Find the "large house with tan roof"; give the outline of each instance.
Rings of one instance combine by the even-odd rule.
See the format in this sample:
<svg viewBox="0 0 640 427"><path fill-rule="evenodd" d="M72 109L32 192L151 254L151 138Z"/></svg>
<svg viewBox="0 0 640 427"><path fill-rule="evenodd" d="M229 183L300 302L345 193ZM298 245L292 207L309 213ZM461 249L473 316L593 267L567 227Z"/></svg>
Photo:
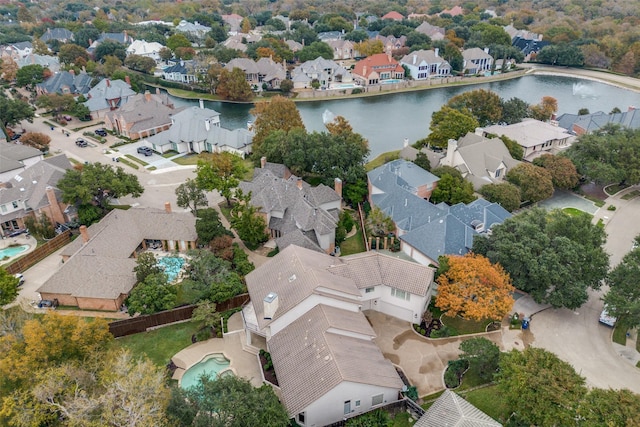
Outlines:
<svg viewBox="0 0 640 427"><path fill-rule="evenodd" d="M424 80L436 77L446 77L451 76L451 66L444 58L439 57L439 49L437 48L433 50L418 50L405 55L400 61L400 63L408 68L411 76L415 80Z"/></svg>
<svg viewBox="0 0 640 427"><path fill-rule="evenodd" d="M375 334L361 310L371 309L412 322L421 317L429 302L434 269L376 252L369 252L346 257L334 257L292 245L246 276L247 286L252 301L242 309L248 346L265 341L277 375L283 403L289 414L300 426L323 426L355 416L399 399L403 383L390 361L386 360L375 342Z"/></svg>
<svg viewBox="0 0 640 427"><path fill-rule="evenodd" d="M150 244L160 244L164 250L184 252L196 248L197 235L195 229L196 218L190 212L174 213L167 202L164 210L149 208L122 210L112 210L99 222L88 227L81 227L81 237L72 242L61 252L63 264L37 291L43 299L57 299L61 305L75 306L80 309L114 311L119 310L129 293L136 283L136 276L133 269L136 265L136 258L138 253L147 249Z"/></svg>
<svg viewBox="0 0 640 427"><path fill-rule="evenodd" d="M250 85L257 86L260 90L264 83L268 89L279 89L281 82L286 79L286 69L284 65L277 63L270 58L263 57L257 61L247 58L233 58L225 67L226 70L231 71L235 68L240 68L245 74L246 80Z"/></svg>
<svg viewBox="0 0 640 427"><path fill-rule="evenodd" d="M384 80L397 79L403 79L405 71L400 63L387 54L381 53L362 59L356 63L352 72L353 79L364 86L379 84Z"/></svg>
<svg viewBox="0 0 640 427"><path fill-rule="evenodd" d="M494 62L493 57L488 52L488 48L484 49L485 50L475 47L474 48L466 49L462 51L463 61L463 69L466 74L480 74L491 70Z"/></svg>

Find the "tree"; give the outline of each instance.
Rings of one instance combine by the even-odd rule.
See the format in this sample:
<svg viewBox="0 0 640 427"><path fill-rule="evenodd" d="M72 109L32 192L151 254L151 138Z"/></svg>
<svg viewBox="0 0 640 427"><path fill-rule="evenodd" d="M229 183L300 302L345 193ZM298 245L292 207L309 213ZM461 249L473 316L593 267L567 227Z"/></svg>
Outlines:
<svg viewBox="0 0 640 427"><path fill-rule="evenodd" d="M249 249L256 249L258 245L268 240L269 236L266 231L266 222L264 218L258 215L258 208L251 204L251 193L244 195L241 190L237 190L236 196L239 201L233 207L231 211L231 225L237 232L239 237L246 244Z"/></svg>
<svg viewBox="0 0 640 427"><path fill-rule="evenodd" d="M76 102L72 94L63 94L53 93L51 94L43 94L38 96L36 100L36 105L40 107L48 110L53 112L55 117L59 114L64 111L70 112L75 108Z"/></svg>
<svg viewBox="0 0 640 427"><path fill-rule="evenodd" d="M517 186L520 190L522 202L529 202L534 203L551 197L554 191L551 173L546 169L527 163L522 163L507 172L506 177L507 181Z"/></svg>
<svg viewBox="0 0 640 427"><path fill-rule="evenodd" d="M48 135L42 133L34 132L27 132L20 137L20 141L24 144L38 149L44 152L48 152L51 139Z"/></svg>
<svg viewBox="0 0 640 427"><path fill-rule="evenodd" d="M525 118L529 117L529 104L521 99L514 97L506 101L502 100L502 116L501 121L507 124L512 124L521 122Z"/></svg>
<svg viewBox="0 0 640 427"><path fill-rule="evenodd" d="M576 187L579 181L579 176L575 166L571 160L568 157L545 154L533 160L534 165L542 167L550 172L554 188L567 189L572 189Z"/></svg>
<svg viewBox="0 0 640 427"><path fill-rule="evenodd" d="M246 80L246 76L242 70L236 67L230 72L225 69L221 69L219 77L216 92L221 98L237 101L247 101L253 99L253 93L250 85Z"/></svg>
<svg viewBox="0 0 640 427"><path fill-rule="evenodd" d="M217 237L225 235L232 235L232 233L224 227L220 221L218 213L215 209L209 208L202 209L197 212L196 231L198 237L198 241L202 244L207 244Z"/></svg>
<svg viewBox="0 0 640 427"><path fill-rule="evenodd" d="M136 199L143 193L144 189L140 184L136 175L127 173L120 167L113 168L109 165L98 163L90 163L83 166L80 170L76 169L67 170L57 184L62 193L62 200L66 203L78 205L95 203L100 207L104 209L108 208L111 198L117 198L129 195Z"/></svg>
<svg viewBox="0 0 640 427"><path fill-rule="evenodd" d="M425 152L419 151L416 155L416 159L412 162L423 169L427 171L431 171L431 162Z"/></svg>
<svg viewBox="0 0 640 427"><path fill-rule="evenodd" d="M462 112L469 111L482 127L498 122L503 115L501 98L494 92L482 89L465 92L450 99L446 105Z"/></svg>
<svg viewBox="0 0 640 427"><path fill-rule="evenodd" d="M16 63L14 59L9 56L2 58L2 61L0 69L1 77L7 82L12 82L16 79L19 68L18 64Z"/></svg>
<svg viewBox="0 0 640 427"><path fill-rule="evenodd" d="M395 231L395 225L392 219L381 210L377 207L373 207L371 211L367 214L366 223L367 227L370 234L375 237L383 237Z"/></svg>
<svg viewBox="0 0 640 427"><path fill-rule="evenodd" d="M293 82L289 79L285 79L280 83L280 87L281 91L285 94L289 94L294 87L294 86Z"/></svg>
<svg viewBox="0 0 640 427"><path fill-rule="evenodd" d="M138 55L130 55L125 58L124 65L133 70L148 73L155 69L156 63L154 59L149 57Z"/></svg>
<svg viewBox="0 0 640 427"><path fill-rule="evenodd" d="M196 53L195 49L191 47L177 47L174 52L175 57L180 59L189 60L193 59Z"/></svg>
<svg viewBox="0 0 640 427"><path fill-rule="evenodd" d="M609 274L606 279L606 283L609 287L609 291L604 297L604 301L607 306L607 312L612 316L616 317L618 322L625 327L630 329L640 324L640 290L637 285L637 276L633 276L640 271L640 249L636 248L624 256L622 260Z"/></svg>
<svg viewBox="0 0 640 427"><path fill-rule="evenodd" d="M20 86L28 87L31 91L37 83L41 83L44 79L44 74L45 68L38 64L30 64L32 65L27 65L18 70L16 74L16 83Z"/></svg>
<svg viewBox="0 0 640 427"><path fill-rule="evenodd" d="M51 220L47 216L43 211L38 218L30 216L25 219L25 225L31 234L38 239L46 240L51 239L55 237L56 233Z"/></svg>
<svg viewBox="0 0 640 427"><path fill-rule="evenodd" d="M371 56L375 54L382 53L384 52L384 46L381 40L377 40L368 39L354 44L354 50L358 52L362 56L367 57Z"/></svg>
<svg viewBox="0 0 640 427"><path fill-rule="evenodd" d="M253 126L255 135L252 141L253 150L257 151L264 140L272 131L279 130L286 133L295 128L305 129L301 116L294 102L286 98L280 96L272 97L271 102L263 101L257 102L254 107L249 113L256 117Z"/></svg>
<svg viewBox="0 0 640 427"><path fill-rule="evenodd" d="M126 46L118 42L110 40L105 40L99 44L96 48L94 52L94 57L97 62L102 62L106 56L114 56L118 58L122 64L126 58Z"/></svg>
<svg viewBox="0 0 640 427"><path fill-rule="evenodd" d="M507 182L497 184L488 184L481 187L479 191L482 196L488 201L500 204L507 211L512 212L520 206L520 201L521 199L519 187Z"/></svg>
<svg viewBox="0 0 640 427"><path fill-rule="evenodd" d="M8 135L7 127L15 125L24 120L32 122L34 115L33 108L27 103L21 100L12 100L0 95L0 126L5 135Z"/></svg>
<svg viewBox="0 0 640 427"><path fill-rule="evenodd" d="M572 366L561 360L555 355L543 349L532 347L528 347L522 352L516 350L503 354L500 361L500 368L496 376L498 387L507 402L510 411L515 412L519 420L529 425L545 426L574 425L576 412L580 402L587 393L583 378L578 375Z"/></svg>
<svg viewBox="0 0 640 427"><path fill-rule="evenodd" d="M18 294L18 289L19 279L12 274L8 273L5 269L0 267L0 306L8 304L14 301Z"/></svg>
<svg viewBox="0 0 640 427"><path fill-rule="evenodd" d="M461 351L459 358L469 362L469 366L477 372L480 378L487 382L491 381L498 368L500 357L500 348L494 343L483 337L469 339L462 342L459 347Z"/></svg>
<svg viewBox="0 0 640 427"><path fill-rule="evenodd" d="M474 239L472 252L488 257L491 262L500 264L510 275L516 288L530 293L537 303L548 303L555 307L579 308L588 298L587 289L598 289L608 270L609 257L602 247L607 236L602 228L591 223L589 215L571 216L560 210L555 210L548 213L542 208L534 208L506 220L502 224L493 226L491 236L479 236Z"/></svg>
<svg viewBox="0 0 640 427"><path fill-rule="evenodd" d="M510 277L499 264L493 264L484 256L470 253L463 256L448 256L448 270L438 276L438 292L435 303L446 315L453 317L460 315L466 318L478 320L489 318L495 320L502 319L512 308L514 301L512 296L513 288Z"/></svg>
<svg viewBox="0 0 640 427"><path fill-rule="evenodd" d="M611 389L605 390L596 388L590 390L578 408L576 418L580 420L580 425L587 427L612 426L620 425L618 426L628 425L630 420L636 420L640 419L640 395L634 393L626 389L620 390L615 390Z"/></svg>
<svg viewBox="0 0 640 427"><path fill-rule="evenodd" d="M199 187L197 181L187 178L187 180L176 188L175 192L177 199L177 205L182 208L191 210L194 216L198 217L198 206L202 206L204 207L208 206L208 201L206 195L201 187Z"/></svg>
<svg viewBox="0 0 640 427"><path fill-rule="evenodd" d="M221 313L218 312L216 304L211 302L207 300L205 300L198 303L192 314L191 320L197 322L201 324L203 328L207 328L214 329L220 326L221 317Z"/></svg>
<svg viewBox="0 0 640 427"><path fill-rule="evenodd" d="M159 274L163 273L163 269L158 265L158 261L156 257L153 253L149 252L142 252L137 256L136 261L136 265L133 270L136 274L136 281L140 283L140 282L144 282L147 277L154 274Z"/></svg>
<svg viewBox="0 0 640 427"><path fill-rule="evenodd" d="M433 113L430 128L431 132L426 139L429 144L439 147L446 147L449 139L457 139L465 135L469 132L473 132L479 126L478 122L469 111L460 111L445 105L439 110Z"/></svg>
<svg viewBox="0 0 640 427"><path fill-rule="evenodd" d="M542 48L536 56L536 61L542 63L554 65L580 67L584 65L584 55L580 47L572 44L564 43L563 44L553 45L548 45Z"/></svg>
<svg viewBox="0 0 640 427"><path fill-rule="evenodd" d="M431 194L430 201L435 204L443 202L452 205L459 203L469 203L475 200L473 185L462 177L461 173L455 169L447 166L443 166L433 170L432 173L440 178L436 187Z"/></svg>
<svg viewBox="0 0 640 427"><path fill-rule="evenodd" d="M166 46L174 52L178 47L192 47L191 43L184 34L180 33L176 33L168 37L167 40Z"/></svg>
<svg viewBox="0 0 640 427"><path fill-rule="evenodd" d="M518 160L522 160L524 155L524 151L523 147L519 145L517 141L511 139L505 135L498 137L505 145L513 159Z"/></svg>
<svg viewBox="0 0 640 427"><path fill-rule="evenodd" d="M558 108L557 100L555 98L548 96L544 96L540 104L534 105L529 108L530 113L530 117L531 117L537 120L546 122L550 119L553 114L557 112Z"/></svg>
<svg viewBox="0 0 640 427"><path fill-rule="evenodd" d="M300 62L304 62L316 59L316 58L321 57L325 59L333 59L333 50L327 43L319 41L315 41L297 52L297 55Z"/></svg>
<svg viewBox="0 0 640 427"><path fill-rule="evenodd" d="M164 47L160 49L159 54L160 58L164 61L167 61L173 57L173 53L172 53L171 49L167 48L168 47Z"/></svg>
<svg viewBox="0 0 640 427"><path fill-rule="evenodd" d="M92 42L97 40L100 36L101 31L96 28L92 27L84 27L74 32L74 39L77 44L81 47L85 49L89 47Z"/></svg>
<svg viewBox="0 0 640 427"><path fill-rule="evenodd" d="M152 314L161 311L170 309L174 307L176 300L177 289L167 283L167 276L163 273L149 274L143 282L136 285L130 292L125 301L128 311L132 314L139 313L143 315L148 314Z"/></svg>
<svg viewBox="0 0 640 427"><path fill-rule="evenodd" d="M85 48L76 44L71 43L67 43L60 47L60 52L58 53L58 57L61 63L69 65L76 64L80 58L86 62L90 58Z"/></svg>
<svg viewBox="0 0 640 427"><path fill-rule="evenodd" d="M190 279L206 300L207 299L215 303L219 303L227 300L245 291L246 287L237 273L231 270L231 264L208 251L201 250L190 252L191 258L189 262L189 267Z"/></svg>
<svg viewBox="0 0 640 427"><path fill-rule="evenodd" d="M289 416L270 386L264 385L259 388L254 388L248 380L232 375L213 378L205 374L196 385L187 390L177 389L167 409L167 414L171 425L178 427L202 426L223 427L243 427L248 426L279 427L289 425Z"/></svg>
<svg viewBox="0 0 640 427"><path fill-rule="evenodd" d="M246 172L242 159L228 152L215 153L207 154L198 160L196 171L197 176L196 180L197 186L208 191L218 190L227 202L227 206L231 207L231 198L233 195L233 190L239 184L239 180Z"/></svg>

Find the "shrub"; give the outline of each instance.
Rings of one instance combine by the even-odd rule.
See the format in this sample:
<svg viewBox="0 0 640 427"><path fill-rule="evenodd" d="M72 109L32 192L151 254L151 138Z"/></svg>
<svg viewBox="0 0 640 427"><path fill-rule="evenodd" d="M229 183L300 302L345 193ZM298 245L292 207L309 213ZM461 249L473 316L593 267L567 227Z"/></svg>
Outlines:
<svg viewBox="0 0 640 427"><path fill-rule="evenodd" d="M609 205L607 208L607 210L611 211L615 211L616 210L616 206L612 205Z"/></svg>
<svg viewBox="0 0 640 427"><path fill-rule="evenodd" d="M354 94L359 94L363 93L363 89L361 88L354 88L351 93Z"/></svg>
<svg viewBox="0 0 640 427"><path fill-rule="evenodd" d="M450 328L443 324L440 329L435 330L432 330L431 334L431 338L442 338L452 336L453 332L452 332L451 328Z"/></svg>

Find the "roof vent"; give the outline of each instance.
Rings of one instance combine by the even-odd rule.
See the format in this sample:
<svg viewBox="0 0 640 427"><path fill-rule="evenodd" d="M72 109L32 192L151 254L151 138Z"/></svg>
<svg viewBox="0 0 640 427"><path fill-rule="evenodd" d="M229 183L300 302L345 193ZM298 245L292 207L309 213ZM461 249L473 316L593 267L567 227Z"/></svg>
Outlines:
<svg viewBox="0 0 640 427"><path fill-rule="evenodd" d="M18 182L21 182L23 178L19 175L17 175L13 178Z"/></svg>
<svg viewBox="0 0 640 427"><path fill-rule="evenodd" d="M288 278L289 282L293 282L297 278L295 274L292 275Z"/></svg>

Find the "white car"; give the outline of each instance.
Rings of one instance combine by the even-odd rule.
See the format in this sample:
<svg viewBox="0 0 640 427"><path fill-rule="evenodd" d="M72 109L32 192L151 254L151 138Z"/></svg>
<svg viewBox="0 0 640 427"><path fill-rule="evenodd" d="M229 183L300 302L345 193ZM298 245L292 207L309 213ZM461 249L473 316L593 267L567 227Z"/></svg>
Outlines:
<svg viewBox="0 0 640 427"><path fill-rule="evenodd" d="M614 327L617 320L617 318L609 315L607 311L607 307L605 306L601 313L599 318L599 322L608 326L613 327Z"/></svg>
<svg viewBox="0 0 640 427"><path fill-rule="evenodd" d="M25 281L24 277L21 273L17 273L16 272L15 277L19 279L19 281L18 286L19 286L23 285Z"/></svg>

